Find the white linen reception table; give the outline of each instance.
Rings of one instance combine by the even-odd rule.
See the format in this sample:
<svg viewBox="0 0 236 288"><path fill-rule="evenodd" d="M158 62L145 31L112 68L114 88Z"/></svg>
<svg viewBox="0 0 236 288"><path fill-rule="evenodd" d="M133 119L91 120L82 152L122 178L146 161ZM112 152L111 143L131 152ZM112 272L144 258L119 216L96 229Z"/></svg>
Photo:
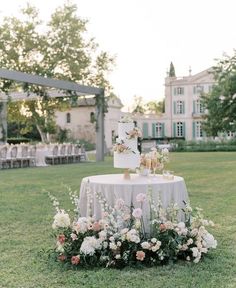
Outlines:
<svg viewBox="0 0 236 288"><path fill-rule="evenodd" d="M83 178L80 189L80 213L82 217L90 216L89 206L93 215L97 220L101 218L101 208L98 200L95 194L100 192L106 199L107 203L113 207L117 199L122 198L128 207L134 206L135 208L140 207L140 203L136 202L136 197L139 193L143 193L147 194L149 189L152 191L152 198L154 202L161 201L163 208L167 208L172 203L176 203L180 209L185 207L184 201L188 203L188 195L184 179L181 177L175 175L173 180L164 179L163 175L149 176L140 176L136 174L131 174L131 179L128 180L124 179L123 174L109 174L107 175L99 175ZM150 209L148 201L145 201L143 208L143 213L145 225L146 227L150 214ZM90 203L88 203L87 190L88 186L91 194ZM183 220L184 215L180 213L179 216L179 221Z"/></svg>

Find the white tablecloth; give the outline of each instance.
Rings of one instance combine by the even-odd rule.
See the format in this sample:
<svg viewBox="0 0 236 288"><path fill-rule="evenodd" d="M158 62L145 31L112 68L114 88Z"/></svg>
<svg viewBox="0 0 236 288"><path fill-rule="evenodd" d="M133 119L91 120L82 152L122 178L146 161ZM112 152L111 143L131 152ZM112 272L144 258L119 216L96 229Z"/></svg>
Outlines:
<svg viewBox="0 0 236 288"><path fill-rule="evenodd" d="M135 208L140 207L140 203L136 203L136 196L140 193L147 193L149 186L152 191L153 199L155 203L160 198L164 208L168 207L172 203L177 203L180 208L184 208L184 201L188 202L188 196L185 183L183 177L174 176L173 180L164 179L162 175L152 176L147 177L134 174L131 174L131 179L126 181L123 177L123 174L112 174L108 175L100 175L83 178L80 189L80 212L82 217L87 217L89 212L87 209L87 201L86 186L89 185L91 190L93 200L91 204L92 212L96 219L101 219L101 208L95 195L95 192L102 193L105 197L109 205L114 206L117 199L122 198L129 207L132 203ZM143 207L143 212L146 224L147 223L150 212L148 201ZM179 213L179 220L183 220L183 214Z"/></svg>

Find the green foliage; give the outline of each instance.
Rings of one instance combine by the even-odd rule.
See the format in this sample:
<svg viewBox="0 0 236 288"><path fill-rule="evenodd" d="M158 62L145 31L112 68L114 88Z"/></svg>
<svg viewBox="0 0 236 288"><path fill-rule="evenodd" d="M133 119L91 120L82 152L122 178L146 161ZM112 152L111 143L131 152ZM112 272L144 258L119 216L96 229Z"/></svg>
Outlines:
<svg viewBox="0 0 236 288"><path fill-rule="evenodd" d="M230 131L235 132L236 130L236 69L236 49L233 56L224 55L224 57L217 62L216 66L213 67L211 72L215 76L216 84L208 95L202 95L203 104L205 107L207 112L204 117L205 121L203 124L203 129L211 136L217 136L218 132Z"/></svg>
<svg viewBox="0 0 236 288"><path fill-rule="evenodd" d="M21 18L11 17L5 17L0 27L0 64L2 68L10 69L52 78L77 82L82 84L99 86L108 90L111 89L107 76L111 69L114 63L114 59L106 52L98 50L98 44L92 39L87 39L86 35L87 29L87 21L82 19L77 16L77 6L67 1L63 6L56 9L46 26L39 18L39 14L36 8L28 4L25 8L21 10ZM52 134L56 132L55 119L55 110L62 110L69 106L70 102L66 97L71 92L65 92L65 98L56 99L49 98L47 88L25 83L21 84L7 80L1 80L0 85L0 90L6 93L10 91L24 91L29 95L33 93L37 95L38 99L34 101L11 102L9 106L8 116L8 122L15 121L22 122L29 131L35 126L39 131L42 141L49 141L47 134ZM22 107L29 112L26 117L22 111Z"/></svg>
<svg viewBox="0 0 236 288"><path fill-rule="evenodd" d="M169 71L169 77L176 77L175 70L173 63L171 61Z"/></svg>
<svg viewBox="0 0 236 288"><path fill-rule="evenodd" d="M90 151L95 150L95 146L96 146L95 144L83 139L80 139L79 142L79 144L83 145L85 149L85 151Z"/></svg>
<svg viewBox="0 0 236 288"><path fill-rule="evenodd" d="M206 141L187 141L181 140L173 142L176 144L174 151L179 152L200 152L219 151L236 151L236 143L235 139L231 139L233 140L228 140L214 141L210 140Z"/></svg>
<svg viewBox="0 0 236 288"><path fill-rule="evenodd" d="M148 110L145 110L149 113L157 114L155 115L161 114L165 112L165 104L164 100L160 101L151 101L145 104L145 108Z"/></svg>

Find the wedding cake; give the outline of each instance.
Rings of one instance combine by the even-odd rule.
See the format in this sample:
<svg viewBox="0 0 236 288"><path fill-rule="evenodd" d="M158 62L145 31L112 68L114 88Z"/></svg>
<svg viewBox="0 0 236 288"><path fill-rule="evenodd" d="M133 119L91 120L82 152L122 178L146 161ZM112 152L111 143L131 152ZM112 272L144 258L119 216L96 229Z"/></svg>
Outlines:
<svg viewBox="0 0 236 288"><path fill-rule="evenodd" d="M140 166L140 154L137 148L137 137L141 137L141 133L139 129L138 128L134 126L134 124L133 120L127 117L123 117L118 123L118 138L116 139L116 143L114 146L114 167L117 168L122 168L133 169Z"/></svg>

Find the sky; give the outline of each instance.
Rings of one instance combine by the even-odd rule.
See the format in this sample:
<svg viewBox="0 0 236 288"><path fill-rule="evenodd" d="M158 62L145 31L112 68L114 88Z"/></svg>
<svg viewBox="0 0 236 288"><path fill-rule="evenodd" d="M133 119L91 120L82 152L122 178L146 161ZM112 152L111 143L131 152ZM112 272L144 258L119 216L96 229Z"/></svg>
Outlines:
<svg viewBox="0 0 236 288"><path fill-rule="evenodd" d="M79 16L88 20L88 35L94 37L100 48L116 57L116 65L108 77L114 89L114 93L120 97L126 111L131 109L135 95L143 98L143 102L163 100L164 95L164 80L171 61L174 65L177 78L189 75L189 67L191 67L192 74L196 74L216 64L216 59L223 58L223 52L233 56L233 50L236 46L235 14L236 0L105 0L74 0L71 2L77 4ZM54 10L65 2L65 0L27 0L39 9L41 19L47 21ZM27 1L23 0L8 0L1 3L0 12L0 19L4 16L18 15L19 8L24 6Z"/></svg>

